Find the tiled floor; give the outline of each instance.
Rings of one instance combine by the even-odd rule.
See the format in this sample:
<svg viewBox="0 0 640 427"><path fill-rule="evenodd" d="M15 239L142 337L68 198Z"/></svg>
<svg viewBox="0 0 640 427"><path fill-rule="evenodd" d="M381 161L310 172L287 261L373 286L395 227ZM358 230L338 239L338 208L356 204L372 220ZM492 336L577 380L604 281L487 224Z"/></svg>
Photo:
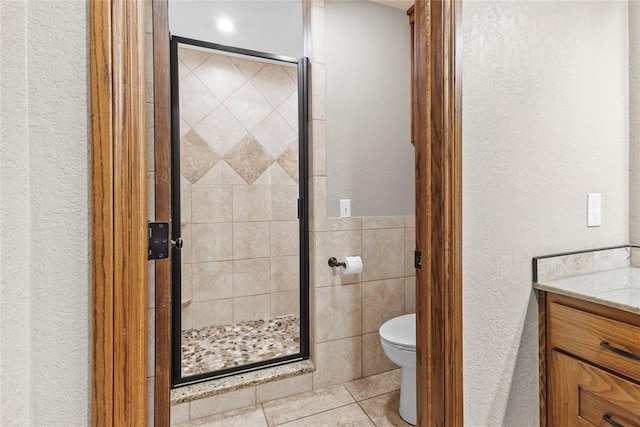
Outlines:
<svg viewBox="0 0 640 427"><path fill-rule="evenodd" d="M193 421L180 425L184 427L196 426L225 427L255 427L298 426L302 427L327 426L410 426L398 416L400 369L329 387L287 397Z"/></svg>
<svg viewBox="0 0 640 427"><path fill-rule="evenodd" d="M267 360L282 356L298 353L300 332L298 315L290 315L264 320L254 320L187 330L182 332L182 370L183 376L215 371L221 369Z"/></svg>

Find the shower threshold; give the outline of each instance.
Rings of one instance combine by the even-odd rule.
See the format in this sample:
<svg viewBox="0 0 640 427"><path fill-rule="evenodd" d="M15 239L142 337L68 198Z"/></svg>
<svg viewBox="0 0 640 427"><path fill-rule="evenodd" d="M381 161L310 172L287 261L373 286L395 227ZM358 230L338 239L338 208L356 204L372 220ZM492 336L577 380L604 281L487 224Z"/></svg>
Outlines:
<svg viewBox="0 0 640 427"><path fill-rule="evenodd" d="M300 324L298 314L267 319L243 321L235 323L216 325L182 331L181 337L182 363L182 376L196 375L268 360L284 356L300 353Z"/></svg>

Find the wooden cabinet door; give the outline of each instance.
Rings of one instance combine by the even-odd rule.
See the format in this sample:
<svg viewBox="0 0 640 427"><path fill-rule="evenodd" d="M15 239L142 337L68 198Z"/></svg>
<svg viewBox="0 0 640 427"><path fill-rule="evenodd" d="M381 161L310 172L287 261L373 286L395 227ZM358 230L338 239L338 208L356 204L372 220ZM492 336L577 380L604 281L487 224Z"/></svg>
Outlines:
<svg viewBox="0 0 640 427"><path fill-rule="evenodd" d="M621 378L560 352L553 350L549 366L549 400L548 425L558 427L591 426L612 427L623 427L640 426L640 385Z"/></svg>

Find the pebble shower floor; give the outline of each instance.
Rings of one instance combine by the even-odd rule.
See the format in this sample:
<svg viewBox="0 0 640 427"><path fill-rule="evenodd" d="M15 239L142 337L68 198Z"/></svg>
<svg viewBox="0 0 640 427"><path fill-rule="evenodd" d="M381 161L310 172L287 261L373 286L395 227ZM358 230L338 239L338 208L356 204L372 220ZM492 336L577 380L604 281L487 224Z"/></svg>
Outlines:
<svg viewBox="0 0 640 427"><path fill-rule="evenodd" d="M253 320L186 330L182 332L182 376L189 376L262 361L300 352L300 324L298 315L289 315L264 320Z"/></svg>

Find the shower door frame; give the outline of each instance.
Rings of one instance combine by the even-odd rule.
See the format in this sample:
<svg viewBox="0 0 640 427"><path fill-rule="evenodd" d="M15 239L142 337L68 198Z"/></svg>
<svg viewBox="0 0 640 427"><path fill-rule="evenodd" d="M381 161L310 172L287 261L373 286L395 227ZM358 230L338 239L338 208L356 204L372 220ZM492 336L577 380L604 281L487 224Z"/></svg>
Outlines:
<svg viewBox="0 0 640 427"><path fill-rule="evenodd" d="M180 138L178 52L178 44L195 46L221 52L267 60L271 63L284 63L296 66L297 75L298 113L298 174L299 182L298 186L299 256L299 342L300 348L298 353L224 369L183 377L181 373L182 369L181 346L181 250L173 246L171 253L171 281L172 285L171 320L172 329L171 346L171 378L172 388L178 387L250 371L308 359L310 355L309 328L309 229L308 152L309 128L308 99L308 57L294 58L223 45L179 36L171 35L170 40L171 112L171 234L174 241L181 237L180 160Z"/></svg>

